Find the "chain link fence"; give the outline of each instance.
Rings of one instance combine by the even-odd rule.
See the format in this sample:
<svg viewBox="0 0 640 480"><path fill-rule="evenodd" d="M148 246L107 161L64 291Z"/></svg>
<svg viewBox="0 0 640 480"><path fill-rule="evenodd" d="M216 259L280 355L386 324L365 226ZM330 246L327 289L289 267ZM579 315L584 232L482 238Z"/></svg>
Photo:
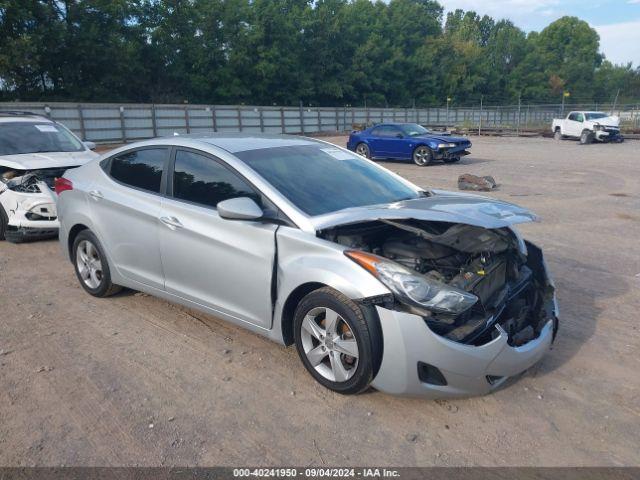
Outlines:
<svg viewBox="0 0 640 480"><path fill-rule="evenodd" d="M456 129L478 134L500 132L517 133L550 131L552 119L565 116L571 110L603 111L620 116L623 130L630 131L640 130L640 104L611 105L605 104L565 105L559 104L547 105L459 106L419 108L309 107L301 105L296 107L227 105L206 105L58 103L13 103L0 103L0 110L29 111L47 116L66 125L83 139L100 143L123 143L160 136L191 133L224 132L307 134L346 132L359 127L384 122L415 122L434 129Z"/></svg>

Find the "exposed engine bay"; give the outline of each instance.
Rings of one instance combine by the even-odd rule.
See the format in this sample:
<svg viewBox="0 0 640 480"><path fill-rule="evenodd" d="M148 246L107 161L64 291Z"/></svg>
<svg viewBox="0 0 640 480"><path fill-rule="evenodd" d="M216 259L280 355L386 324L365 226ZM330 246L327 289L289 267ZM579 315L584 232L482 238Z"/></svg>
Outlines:
<svg viewBox="0 0 640 480"><path fill-rule="evenodd" d="M547 321L553 317L553 286L547 277L540 249L534 245L520 240L511 228L487 229L465 224L411 220L381 220L371 222L341 226L319 232L320 237L360 251L368 252L393 261L424 276L425 280L473 294L478 300L462 312L454 314L397 302L395 308L400 308L422 316L434 332L448 339L466 344L481 345L489 342L498 335L496 323L509 335L509 344L513 346L522 345L537 337Z"/></svg>
<svg viewBox="0 0 640 480"><path fill-rule="evenodd" d="M66 170L73 167L54 168L33 170L17 170L4 167L0 167L0 181L4 184L6 188L14 191L28 193L39 193L42 191L38 184L43 181L53 191L55 179L62 176Z"/></svg>

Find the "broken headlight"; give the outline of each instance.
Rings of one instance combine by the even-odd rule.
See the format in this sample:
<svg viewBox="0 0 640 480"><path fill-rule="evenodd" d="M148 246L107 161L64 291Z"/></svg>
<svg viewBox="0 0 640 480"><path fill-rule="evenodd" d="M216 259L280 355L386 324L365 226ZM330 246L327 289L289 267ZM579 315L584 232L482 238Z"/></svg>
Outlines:
<svg viewBox="0 0 640 480"><path fill-rule="evenodd" d="M364 252L351 250L344 252L347 256L371 273L390 289L398 301L412 307L438 313L457 314L464 312L476 303L479 299L475 295L420 274L388 259Z"/></svg>

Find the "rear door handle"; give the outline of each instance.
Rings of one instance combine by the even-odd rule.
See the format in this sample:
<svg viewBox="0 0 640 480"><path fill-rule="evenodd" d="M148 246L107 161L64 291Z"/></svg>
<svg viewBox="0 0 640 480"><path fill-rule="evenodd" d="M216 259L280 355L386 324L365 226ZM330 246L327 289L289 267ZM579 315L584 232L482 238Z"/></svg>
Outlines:
<svg viewBox="0 0 640 480"><path fill-rule="evenodd" d="M175 217L168 217L164 216L159 218L159 220L169 228L173 230L180 228L184 228L181 222Z"/></svg>
<svg viewBox="0 0 640 480"><path fill-rule="evenodd" d="M95 200L99 200L104 198L103 194L98 190L91 190L89 193L90 196Z"/></svg>

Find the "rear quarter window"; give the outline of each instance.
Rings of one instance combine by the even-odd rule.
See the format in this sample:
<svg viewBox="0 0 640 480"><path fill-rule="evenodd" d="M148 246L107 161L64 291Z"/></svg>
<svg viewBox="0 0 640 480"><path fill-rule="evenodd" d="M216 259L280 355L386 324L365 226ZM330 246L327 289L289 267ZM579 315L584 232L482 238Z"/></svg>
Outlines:
<svg viewBox="0 0 640 480"><path fill-rule="evenodd" d="M168 154L168 148L153 148L149 149L141 149L123 153L113 157L109 161L109 175L115 180L126 185L136 188L156 193L160 193L163 170Z"/></svg>

